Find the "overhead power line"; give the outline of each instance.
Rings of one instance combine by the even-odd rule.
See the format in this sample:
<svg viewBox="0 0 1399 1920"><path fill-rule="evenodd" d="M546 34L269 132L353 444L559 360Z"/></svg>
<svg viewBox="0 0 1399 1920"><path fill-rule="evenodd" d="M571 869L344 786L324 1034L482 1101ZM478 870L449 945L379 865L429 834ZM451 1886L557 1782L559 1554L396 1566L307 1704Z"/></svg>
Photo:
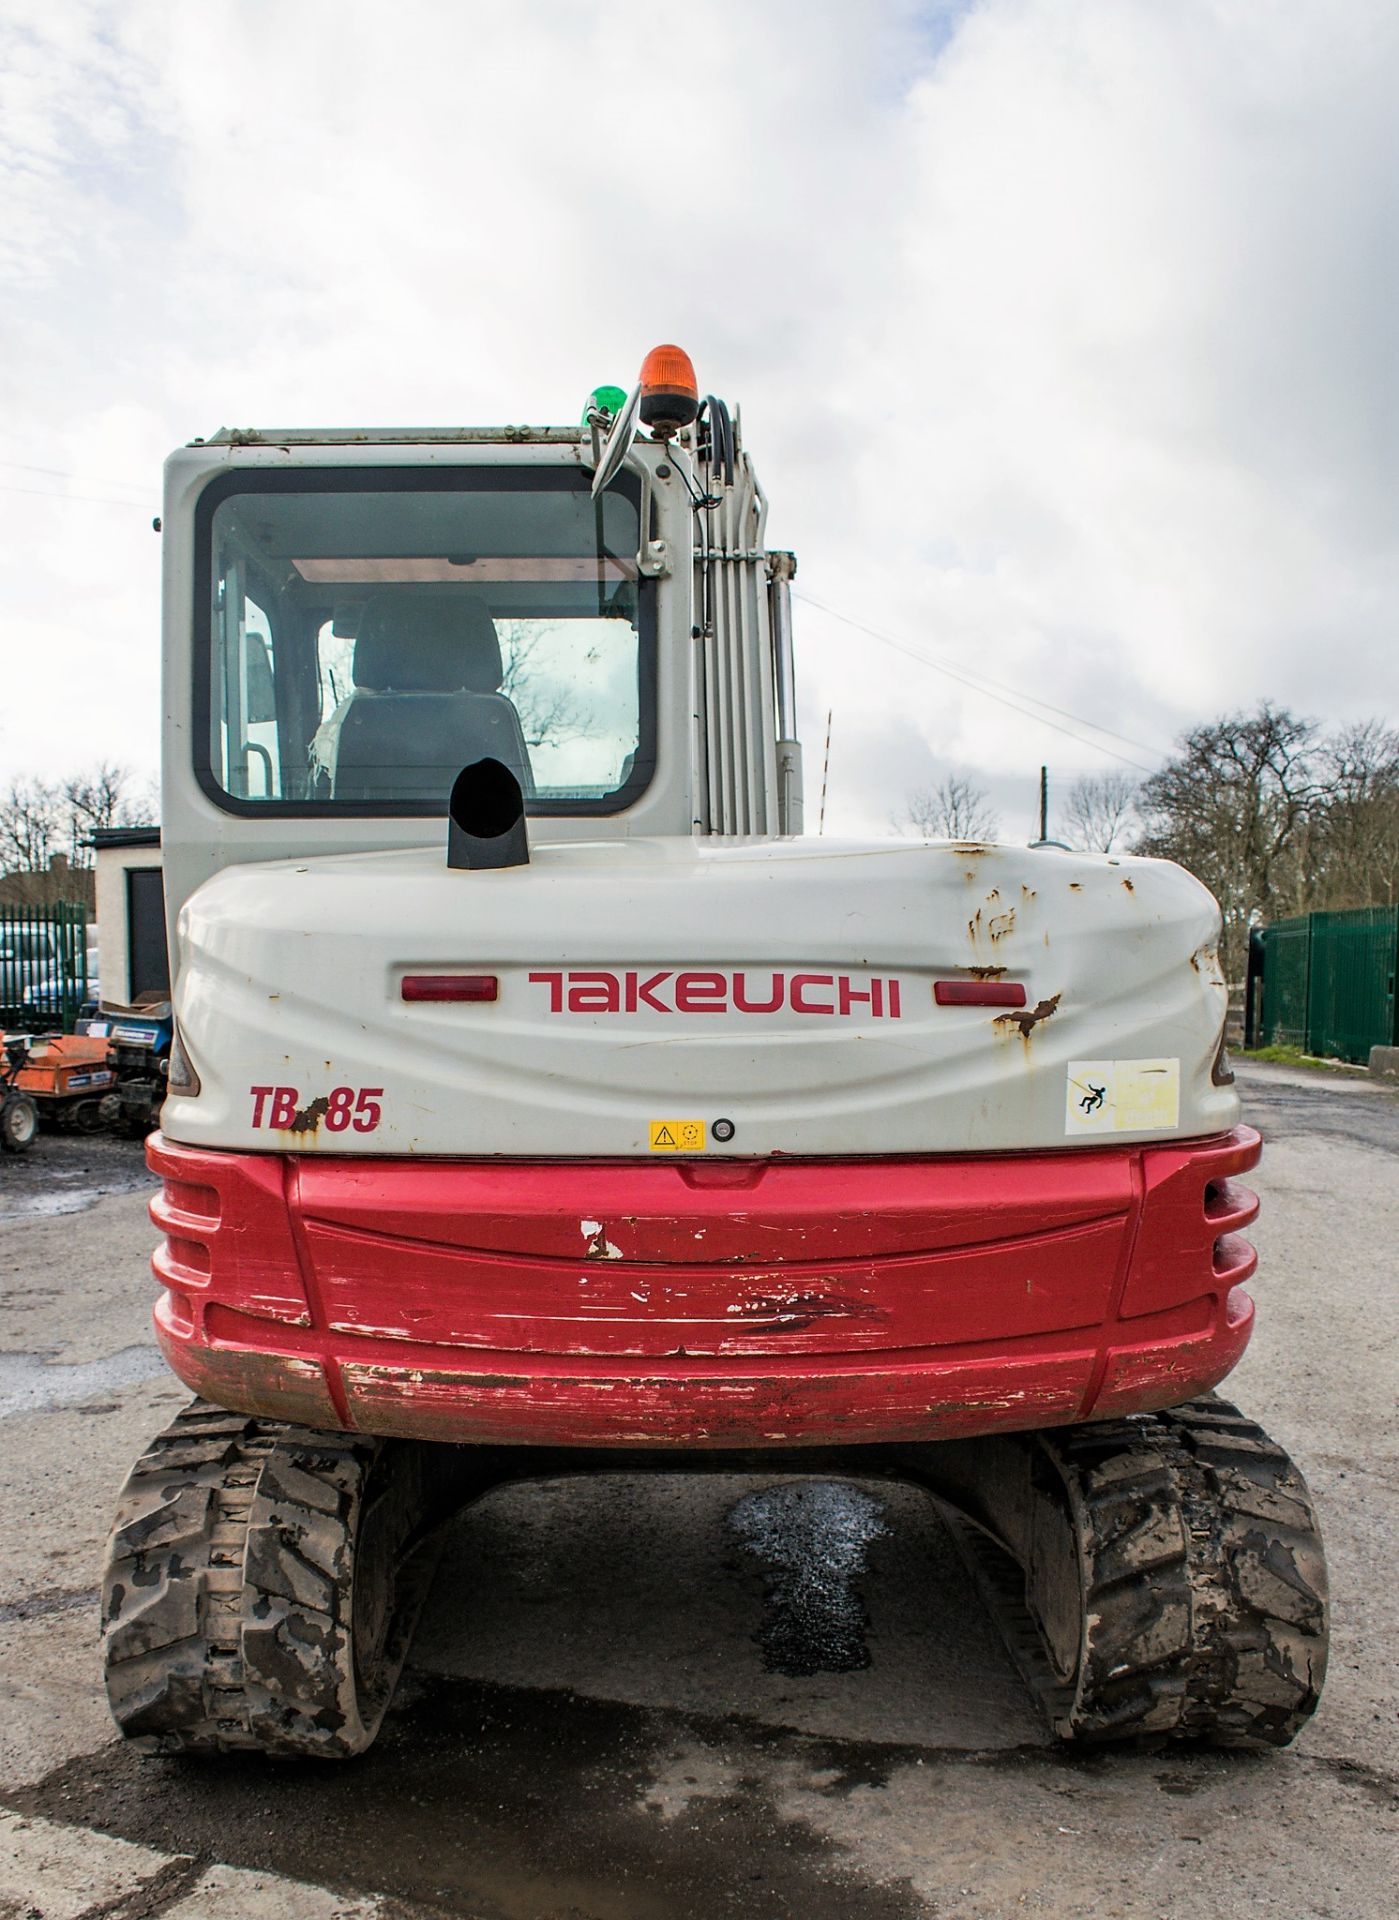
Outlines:
<svg viewBox="0 0 1399 1920"><path fill-rule="evenodd" d="M1009 688L992 677L961 665L955 667L943 657L914 647L910 643L841 612L795 588L794 595L819 610L969 685L975 690L988 692L993 697L999 695L1013 701L1023 701L1035 708L1041 708L1075 724L1137 748L1158 758L1162 756L1159 748L1050 703L1020 688Z"/></svg>
<svg viewBox="0 0 1399 1920"><path fill-rule="evenodd" d="M7 470L38 474L77 481L81 484L109 486L147 494L150 489L143 483L136 483L102 476L84 475L40 465L0 459L0 466Z"/></svg>
<svg viewBox="0 0 1399 1920"><path fill-rule="evenodd" d="M794 595L813 608L961 684L967 688L1038 723L1150 776L1156 769L1098 740L1086 737L1079 729L1106 736L1160 758L1159 749L1042 700L1020 688L1013 693L985 676L976 675L895 636L844 613L794 588ZM1050 713L1060 715L1059 721L1049 717Z"/></svg>
<svg viewBox="0 0 1399 1920"><path fill-rule="evenodd" d="M0 492L65 501L76 501L99 504L117 505L145 513L150 511L150 501L143 502L132 498L120 498L116 496L100 496L46 489L20 487L0 483Z"/></svg>

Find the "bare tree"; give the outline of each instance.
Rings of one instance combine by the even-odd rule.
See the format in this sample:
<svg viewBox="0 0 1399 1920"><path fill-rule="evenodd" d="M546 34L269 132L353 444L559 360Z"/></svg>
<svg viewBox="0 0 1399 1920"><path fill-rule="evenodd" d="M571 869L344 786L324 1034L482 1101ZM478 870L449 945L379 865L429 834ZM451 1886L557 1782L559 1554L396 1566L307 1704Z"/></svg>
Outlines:
<svg viewBox="0 0 1399 1920"><path fill-rule="evenodd" d="M1231 715L1192 730L1183 738L1178 754L1141 785L1137 801L1144 828L1135 850L1176 860L1203 880L1219 901L1224 915L1224 963L1230 978L1241 978L1248 931L1253 921L1304 910L1308 897L1308 844L1320 795L1321 742L1317 725L1264 701L1253 713Z"/></svg>
<svg viewBox="0 0 1399 1920"><path fill-rule="evenodd" d="M1344 727L1326 742L1321 753L1322 793L1312 819L1307 848L1308 907L1337 909L1374 904L1394 904L1399 898L1399 734L1374 719Z"/></svg>
<svg viewBox="0 0 1399 1920"><path fill-rule="evenodd" d="M146 823L157 817L158 803L153 793L133 790L129 771L105 763L55 784L34 777L13 781L0 799L0 871L24 875L46 874L54 857L61 854L76 868L91 866L93 855L88 843L94 829Z"/></svg>
<svg viewBox="0 0 1399 1920"><path fill-rule="evenodd" d="M93 770L74 776L63 783L61 791L65 811L70 857L75 866L89 865L93 858L87 841L95 830L127 825L144 824L142 815L148 812L149 801L132 792L132 777L128 769L102 762Z"/></svg>
<svg viewBox="0 0 1399 1920"><path fill-rule="evenodd" d="M526 622L499 619L495 622L501 640L504 669L499 691L515 705L527 747L533 748L548 743L557 745L586 731L587 718L574 689L566 682L550 678L542 671L538 653L548 631L530 627Z"/></svg>
<svg viewBox="0 0 1399 1920"><path fill-rule="evenodd" d="M1064 822L1067 838L1087 850L1109 853L1119 841L1126 838L1133 816L1139 783L1123 771L1097 776L1083 776L1073 784L1064 811Z"/></svg>
<svg viewBox="0 0 1399 1920"><path fill-rule="evenodd" d="M999 831L999 816L990 805L986 792L964 776L950 773L933 788L913 792L908 797L904 815L895 823L927 838L942 838L958 841L992 841Z"/></svg>
<svg viewBox="0 0 1399 1920"><path fill-rule="evenodd" d="M0 871L29 874L45 872L55 851L62 850L66 833L62 790L37 778L12 780L0 801Z"/></svg>

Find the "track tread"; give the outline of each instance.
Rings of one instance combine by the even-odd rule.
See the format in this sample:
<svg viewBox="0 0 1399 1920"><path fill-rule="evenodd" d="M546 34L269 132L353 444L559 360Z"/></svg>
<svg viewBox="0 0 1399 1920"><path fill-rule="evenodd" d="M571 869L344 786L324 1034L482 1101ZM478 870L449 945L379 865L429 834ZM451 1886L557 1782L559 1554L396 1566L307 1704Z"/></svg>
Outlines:
<svg viewBox="0 0 1399 1920"><path fill-rule="evenodd" d="M1328 1602L1323 1547L1305 1481L1284 1450L1229 1403L1209 1396L1167 1412L1038 1433L1021 1442L1031 1486L1039 1488L1052 1546L1018 1564L1003 1547L964 1520L953 1521L956 1536L1016 1658L1061 1738L1086 1742L1126 1742L1150 1735L1247 1749L1287 1745L1316 1708L1326 1667ZM1065 1652L1064 1569L1076 1565L1080 1610L1078 1656ZM1057 1608L1058 1660L1048 1619Z"/></svg>
<svg viewBox="0 0 1399 1920"><path fill-rule="evenodd" d="M1156 1732L1238 1748L1286 1745L1315 1708L1324 1671L1327 1604L1324 1557L1305 1483L1285 1452L1227 1402L1208 1399L1114 1425L1115 1460L1104 1457L1087 1427L1068 1435L1046 1434L1040 1440L1059 1461L1079 1511L1088 1631L1076 1697L1059 1730L1076 1739L1118 1739ZM1178 1551L1158 1551L1173 1532Z"/></svg>
<svg viewBox="0 0 1399 1920"><path fill-rule="evenodd" d="M364 1750L376 1733L404 1659L435 1556L421 1537L412 1444L317 1432L227 1414L195 1401L147 1450L127 1478L110 1539L103 1591L104 1654L109 1701L122 1732L146 1750L163 1753L244 1750L341 1758ZM355 1645L354 1580L358 1536L372 1472L389 1476L394 1546L380 1564L394 1584L387 1629L361 1665Z"/></svg>

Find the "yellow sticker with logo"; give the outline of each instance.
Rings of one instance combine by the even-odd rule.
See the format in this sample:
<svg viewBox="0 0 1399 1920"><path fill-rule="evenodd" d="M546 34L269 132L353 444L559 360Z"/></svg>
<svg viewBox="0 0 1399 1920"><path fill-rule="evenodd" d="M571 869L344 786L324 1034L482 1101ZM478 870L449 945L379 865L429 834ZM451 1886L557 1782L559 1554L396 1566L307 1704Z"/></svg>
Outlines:
<svg viewBox="0 0 1399 1920"><path fill-rule="evenodd" d="M675 1120L654 1120L649 1123L649 1145L652 1152L703 1152L706 1148L706 1124L702 1120L679 1119Z"/></svg>
<svg viewBox="0 0 1399 1920"><path fill-rule="evenodd" d="M1180 1110L1180 1061L1176 1057L1124 1060L1070 1061L1067 1072L1066 1134L1077 1135L1117 1132L1157 1132L1178 1130Z"/></svg>

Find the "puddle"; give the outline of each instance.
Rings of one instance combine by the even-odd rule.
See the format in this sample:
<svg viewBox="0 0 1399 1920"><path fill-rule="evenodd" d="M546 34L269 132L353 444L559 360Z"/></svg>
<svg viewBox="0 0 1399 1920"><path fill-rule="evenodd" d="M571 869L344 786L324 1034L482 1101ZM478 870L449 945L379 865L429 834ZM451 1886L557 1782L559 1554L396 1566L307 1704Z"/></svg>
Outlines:
<svg viewBox="0 0 1399 1920"><path fill-rule="evenodd" d="M7 1201L2 1218L8 1220L23 1218L41 1218L73 1214L87 1210L100 1199L114 1193L133 1190L131 1186L95 1185L80 1187L64 1192L26 1196Z"/></svg>
<svg viewBox="0 0 1399 1920"><path fill-rule="evenodd" d="M112 1389L146 1382L169 1374L160 1354L153 1344L127 1347L110 1356L77 1365L56 1362L51 1354L0 1353L0 1420L15 1415L76 1406Z"/></svg>
<svg viewBox="0 0 1399 1920"><path fill-rule="evenodd" d="M768 1671L794 1677L859 1670L871 1663L866 1638L868 1619L856 1582L865 1570L868 1544L886 1532L883 1502L853 1486L837 1482L803 1481L766 1488L742 1497L729 1512L727 1524L745 1551L760 1561L765 1578L765 1619L756 1637Z"/></svg>
<svg viewBox="0 0 1399 1920"><path fill-rule="evenodd" d="M591 1699L564 1690L446 1681L435 1675L409 1681L373 1750L345 1766L235 1756L201 1765L148 1760L114 1745L68 1762L37 1785L6 1794L12 1807L173 1851L202 1852L231 1864L421 1903L431 1911L500 1920L820 1920L922 1920L928 1911L890 1861L888 1879L866 1880L847 1847L820 1829L820 1812L919 1757L910 1750L806 1739L747 1726L735 1718L705 1719ZM697 1746L706 1758L708 1791L669 1816L657 1805L656 1782L669 1778ZM788 1807L793 1778L807 1784L812 1806L806 1818Z"/></svg>

